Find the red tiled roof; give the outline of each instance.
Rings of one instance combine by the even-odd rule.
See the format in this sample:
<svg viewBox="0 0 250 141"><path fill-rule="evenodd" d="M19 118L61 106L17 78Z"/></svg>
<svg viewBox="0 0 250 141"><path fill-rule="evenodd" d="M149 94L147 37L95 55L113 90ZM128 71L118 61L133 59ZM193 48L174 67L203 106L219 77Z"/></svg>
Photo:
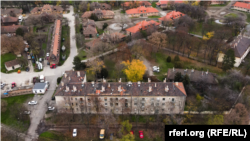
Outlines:
<svg viewBox="0 0 250 141"><path fill-rule="evenodd" d="M126 14L132 14L145 13L154 13L152 12L156 13L154 12L160 12L158 10L152 7L148 7L142 6L140 7L131 9L127 10L126 9ZM145 11L146 9L146 12Z"/></svg>
<svg viewBox="0 0 250 141"><path fill-rule="evenodd" d="M51 9L53 7L51 6L47 4L46 4L41 8L44 9Z"/></svg>
<svg viewBox="0 0 250 141"><path fill-rule="evenodd" d="M139 1L139 5L141 5L142 7L143 4L147 6L151 6L151 3L147 1ZM122 6L125 5L123 6L128 6L133 2L123 2L125 3L121 4Z"/></svg>
<svg viewBox="0 0 250 141"><path fill-rule="evenodd" d="M18 22L18 18L9 16L7 17L2 17L2 23L5 23L8 22L6 23L11 22Z"/></svg>
<svg viewBox="0 0 250 141"><path fill-rule="evenodd" d="M53 48L53 53L56 57L58 53L57 54L58 50L60 39L59 40L60 34L59 36L60 32L60 28L61 22L60 20L57 20L56 23L54 39Z"/></svg>
<svg viewBox="0 0 250 141"><path fill-rule="evenodd" d="M172 18L175 19L179 18L179 16L180 18L182 14L182 16L186 15L182 13L177 11L178 12L174 11L173 11L168 13L167 12L166 16L159 18L159 20L163 21L172 20Z"/></svg>
<svg viewBox="0 0 250 141"><path fill-rule="evenodd" d="M173 1L176 3L183 3L183 1L179 1L171 0L161 0L155 4L159 5L164 4L168 4L168 2Z"/></svg>
<svg viewBox="0 0 250 141"><path fill-rule="evenodd" d="M93 11L88 11L86 12L80 17L85 18L89 18L91 16L92 12Z"/></svg>
<svg viewBox="0 0 250 141"><path fill-rule="evenodd" d="M241 2L236 2L233 6L247 9L250 9L250 4L245 3Z"/></svg>
<svg viewBox="0 0 250 141"><path fill-rule="evenodd" d="M132 33L135 33L139 31L141 27L143 31L144 30L147 28L146 26L154 24L156 25L160 25L161 24L153 20L149 21L142 21L138 23L134 26L127 29L126 30Z"/></svg>

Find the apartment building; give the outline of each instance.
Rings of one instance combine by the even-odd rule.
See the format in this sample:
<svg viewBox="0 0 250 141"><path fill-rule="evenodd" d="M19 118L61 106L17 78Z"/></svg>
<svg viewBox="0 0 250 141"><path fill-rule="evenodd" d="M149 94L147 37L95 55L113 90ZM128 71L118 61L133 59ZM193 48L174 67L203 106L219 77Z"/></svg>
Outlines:
<svg viewBox="0 0 250 141"><path fill-rule="evenodd" d="M160 23L163 25L166 24L163 22L167 22L170 21L172 24L174 21L174 20L179 18L185 15L185 14L182 13L178 11L172 11L168 13L163 17L159 18L158 18Z"/></svg>
<svg viewBox="0 0 250 141"><path fill-rule="evenodd" d="M36 7L30 11L30 13L35 15L44 13L53 14L62 14L63 12L63 8L59 6L54 6L47 4L46 4L42 7Z"/></svg>
<svg viewBox="0 0 250 141"><path fill-rule="evenodd" d="M59 112L64 112L68 113L72 112L76 114L85 113L97 114L95 113L103 114L111 112L117 114L138 114L142 115L159 114L181 114L184 110L186 97L187 95L184 87L182 82L166 82L166 78L163 82L151 82L150 79L146 82L122 82L122 79L118 82L106 82L105 78L102 82L86 82L86 75L83 79L81 74L86 74L81 71L68 71L71 73L71 77L67 72L65 72L61 82L58 86L55 93L56 105Z"/></svg>
<svg viewBox="0 0 250 141"><path fill-rule="evenodd" d="M240 2L236 2L232 7L232 9L241 10L239 11L249 12L250 8L250 4L248 3Z"/></svg>
<svg viewBox="0 0 250 141"><path fill-rule="evenodd" d="M99 19L110 19L114 18L114 14L115 15L113 11L109 10L102 10L99 8L100 9L96 9L92 11L86 11L82 16L81 15L82 19L86 19L90 18L91 14L95 14L98 18Z"/></svg>
<svg viewBox="0 0 250 141"><path fill-rule="evenodd" d="M151 7L140 6L140 7L127 10L126 11L126 15L129 17L144 17L153 16L157 16L159 15L159 11L155 8Z"/></svg>
<svg viewBox="0 0 250 141"><path fill-rule="evenodd" d="M54 24L54 26L52 38L51 47L49 59L50 65L54 65L52 64L58 65L58 64L60 60L60 55L61 39L61 28L62 28L61 24L61 20L56 20Z"/></svg>
<svg viewBox="0 0 250 141"><path fill-rule="evenodd" d="M153 20L147 21L146 20L144 21L139 22L134 26L126 29L126 33L129 35L135 34L136 33L141 31L139 30L147 30L149 28L153 28L158 29L158 28L160 24L160 23L157 22Z"/></svg>

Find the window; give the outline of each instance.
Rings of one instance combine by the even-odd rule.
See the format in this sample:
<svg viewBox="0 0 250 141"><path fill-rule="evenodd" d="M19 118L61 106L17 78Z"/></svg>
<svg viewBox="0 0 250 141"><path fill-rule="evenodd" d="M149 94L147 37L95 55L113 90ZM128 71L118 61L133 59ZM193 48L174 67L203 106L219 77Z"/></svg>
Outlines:
<svg viewBox="0 0 250 141"><path fill-rule="evenodd" d="M118 106L118 103L116 103L116 106Z"/></svg>
<svg viewBox="0 0 250 141"><path fill-rule="evenodd" d="M107 101L107 97L105 97L104 100Z"/></svg>
<svg viewBox="0 0 250 141"><path fill-rule="evenodd" d="M162 103L162 106L166 105L164 104L166 103Z"/></svg>
<svg viewBox="0 0 250 141"><path fill-rule="evenodd" d="M73 98L70 99L73 100Z"/></svg>
<svg viewBox="0 0 250 141"><path fill-rule="evenodd" d="M145 99L146 98L142 98L143 102Z"/></svg>
<svg viewBox="0 0 250 141"><path fill-rule="evenodd" d="M137 98L134 98L134 101L137 101Z"/></svg>
<svg viewBox="0 0 250 141"><path fill-rule="evenodd" d="M159 106L159 103L156 103L156 106Z"/></svg>
<svg viewBox="0 0 250 141"><path fill-rule="evenodd" d="M118 98L115 99L118 101Z"/></svg>
<svg viewBox="0 0 250 141"><path fill-rule="evenodd" d="M165 101L165 98L161 99L164 101Z"/></svg>
<svg viewBox="0 0 250 141"><path fill-rule="evenodd" d="M174 98L172 98L172 102L174 102Z"/></svg>
<svg viewBox="0 0 250 141"><path fill-rule="evenodd" d="M125 103L125 107L128 107L128 103Z"/></svg>
<svg viewBox="0 0 250 141"><path fill-rule="evenodd" d="M134 103L134 105L137 105L137 103Z"/></svg>
<svg viewBox="0 0 250 141"><path fill-rule="evenodd" d="M113 105L113 103L110 103L111 108Z"/></svg>
<svg viewBox="0 0 250 141"><path fill-rule="evenodd" d="M74 99L77 100L77 98Z"/></svg>
<svg viewBox="0 0 250 141"><path fill-rule="evenodd" d="M78 108L76 108L76 111L78 111Z"/></svg>
<svg viewBox="0 0 250 141"><path fill-rule="evenodd" d="M40 92L42 92L41 89Z"/></svg>
<svg viewBox="0 0 250 141"><path fill-rule="evenodd" d="M73 102L72 105L73 107Z"/></svg>
<svg viewBox="0 0 250 141"><path fill-rule="evenodd" d="M111 101L114 99L110 98L110 102Z"/></svg>
<svg viewBox="0 0 250 141"><path fill-rule="evenodd" d="M64 109L67 110L67 108Z"/></svg>
<svg viewBox="0 0 250 141"><path fill-rule="evenodd" d="M142 103L142 107L143 106L146 104Z"/></svg>
<svg viewBox="0 0 250 141"><path fill-rule="evenodd" d="M164 109L162 109L162 112L164 112Z"/></svg>
<svg viewBox="0 0 250 141"><path fill-rule="evenodd" d="M105 106L107 106L107 103L105 103Z"/></svg>
<svg viewBox="0 0 250 141"><path fill-rule="evenodd" d="M89 97L88 100L89 101L90 101Z"/></svg>
<svg viewBox="0 0 250 141"><path fill-rule="evenodd" d="M151 101L154 101L154 98L151 98Z"/></svg>
<svg viewBox="0 0 250 141"><path fill-rule="evenodd" d="M151 106L154 106L154 103L151 103Z"/></svg>
<svg viewBox="0 0 250 141"><path fill-rule="evenodd" d="M78 106L77 102L76 105L77 106Z"/></svg>

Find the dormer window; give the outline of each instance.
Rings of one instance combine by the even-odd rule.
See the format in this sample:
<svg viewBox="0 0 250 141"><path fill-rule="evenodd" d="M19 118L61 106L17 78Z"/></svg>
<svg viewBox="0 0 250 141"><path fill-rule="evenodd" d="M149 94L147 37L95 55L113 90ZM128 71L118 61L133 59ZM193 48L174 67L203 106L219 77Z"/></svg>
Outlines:
<svg viewBox="0 0 250 141"><path fill-rule="evenodd" d="M146 10L143 11L146 12Z"/></svg>
<svg viewBox="0 0 250 141"><path fill-rule="evenodd" d="M141 12L142 12L142 11L141 10Z"/></svg>

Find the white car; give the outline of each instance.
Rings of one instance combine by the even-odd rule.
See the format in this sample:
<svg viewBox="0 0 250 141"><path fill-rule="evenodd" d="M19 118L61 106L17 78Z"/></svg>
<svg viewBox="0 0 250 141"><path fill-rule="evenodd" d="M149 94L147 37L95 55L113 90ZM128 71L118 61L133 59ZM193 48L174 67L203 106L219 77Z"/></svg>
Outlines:
<svg viewBox="0 0 250 141"><path fill-rule="evenodd" d="M36 105L37 103L37 101L31 101L27 103L30 105Z"/></svg>
<svg viewBox="0 0 250 141"><path fill-rule="evenodd" d="M28 111L24 111L25 112L23 113L28 115L32 112Z"/></svg>
<svg viewBox="0 0 250 141"><path fill-rule="evenodd" d="M50 53L47 53L46 56L49 57Z"/></svg>
<svg viewBox="0 0 250 141"><path fill-rule="evenodd" d="M73 129L73 137L76 137L77 135L77 129Z"/></svg>
<svg viewBox="0 0 250 141"><path fill-rule="evenodd" d="M54 110L56 108L54 107L49 106L48 109L49 110Z"/></svg>
<svg viewBox="0 0 250 141"><path fill-rule="evenodd" d="M160 68L156 66L153 66L153 71L156 72L160 72Z"/></svg>

